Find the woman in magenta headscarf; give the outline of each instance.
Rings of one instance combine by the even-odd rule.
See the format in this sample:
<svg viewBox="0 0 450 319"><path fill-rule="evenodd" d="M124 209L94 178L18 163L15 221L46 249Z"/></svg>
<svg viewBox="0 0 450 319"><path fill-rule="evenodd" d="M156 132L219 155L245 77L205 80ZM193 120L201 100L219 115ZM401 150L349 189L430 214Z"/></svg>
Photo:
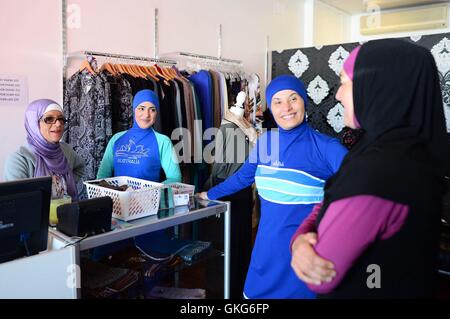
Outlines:
<svg viewBox="0 0 450 319"><path fill-rule="evenodd" d="M439 248L439 228L442 198L445 190L444 177L448 172L450 158L447 151L448 147L439 78L434 58L427 49L399 39L386 39L367 42L353 51L345 63L336 97L344 106L344 121L347 127L361 129L363 133L360 139L346 156L339 170L326 184L323 202L317 205L292 238L292 266L298 277L322 298L431 298L434 292Z"/></svg>
<svg viewBox="0 0 450 319"><path fill-rule="evenodd" d="M44 176L52 176L53 181L52 186L52 199L61 198L66 195L71 196L73 200L78 200L78 195L77 184L83 175L85 164L81 157L74 151L70 145L60 141L64 132L65 125L67 121L63 115L63 111L60 105L53 100L45 99L39 99L29 104L25 114L25 127L27 134L27 139L28 145L22 146L6 160L4 175L5 180L12 180Z"/></svg>

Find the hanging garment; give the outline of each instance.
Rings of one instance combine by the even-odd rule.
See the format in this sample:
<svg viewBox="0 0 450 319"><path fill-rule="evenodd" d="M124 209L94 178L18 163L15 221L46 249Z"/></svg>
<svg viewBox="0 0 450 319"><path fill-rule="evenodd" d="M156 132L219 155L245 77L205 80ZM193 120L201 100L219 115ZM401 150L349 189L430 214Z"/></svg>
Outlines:
<svg viewBox="0 0 450 319"><path fill-rule="evenodd" d="M131 127L133 123L132 102L132 97L133 99L131 84L126 78L121 75L114 76L115 84L115 89L112 93L113 97L112 108L112 126L113 134L123 131L127 130Z"/></svg>
<svg viewBox="0 0 450 319"><path fill-rule="evenodd" d="M151 82L152 85L150 89L150 86L149 89L153 90L157 96L160 104L161 106L161 91L159 83L155 80L149 77L148 76L147 81ZM162 131L161 117L159 116L157 116L155 122L152 127L155 131L160 132Z"/></svg>
<svg viewBox="0 0 450 319"><path fill-rule="evenodd" d="M94 116L95 120L94 125L95 147L94 157L95 159L95 168L97 171L101 161L108 142L112 135L112 98L111 85L108 81L108 77L103 71L96 76L97 103L94 112Z"/></svg>
<svg viewBox="0 0 450 319"><path fill-rule="evenodd" d="M193 82L195 87L195 90L198 96L200 104L202 114L203 126L203 130L207 130L209 128L214 127L214 119L213 115L214 110L213 105L213 89L212 85L211 76L208 71L202 70L192 75L188 79Z"/></svg>
<svg viewBox="0 0 450 319"><path fill-rule="evenodd" d="M192 162L194 155L194 146L195 142L194 137L194 119L195 121L194 104L193 95L190 83L186 78L180 78L181 82L182 80L185 99L185 106L187 122L187 128L189 133L190 143L190 162Z"/></svg>
<svg viewBox="0 0 450 319"><path fill-rule="evenodd" d="M219 128L220 127L221 119L222 119L221 114L221 102L219 77L218 73L212 70L209 71L209 72L211 76L213 93L213 124L215 128Z"/></svg>
<svg viewBox="0 0 450 319"><path fill-rule="evenodd" d="M202 127L202 118L203 118L200 104L199 99L194 87L194 83L190 83L193 98L194 108L194 119L195 117L194 126L194 138L195 142L194 147L194 159L199 160L201 163L203 156L203 141L202 132L203 134Z"/></svg>
<svg viewBox="0 0 450 319"><path fill-rule="evenodd" d="M176 90L175 85L172 81L168 81L167 84L161 84L163 98L160 105L160 113L162 129L162 133L170 138L173 131L177 127L178 120L176 98Z"/></svg>
<svg viewBox="0 0 450 319"><path fill-rule="evenodd" d="M230 104L231 105L235 101L230 101L229 105L228 99L228 94L226 80L224 74L220 72L218 72L219 78L220 92L221 102L220 100L221 115L221 119L223 119L225 115L225 110L227 110Z"/></svg>
<svg viewBox="0 0 450 319"><path fill-rule="evenodd" d="M99 126L103 125L104 119L99 113L96 120L95 112L97 105L98 93L96 85L96 76L85 72L77 72L72 77L67 80L64 101L64 111L68 120L68 128L64 137L65 141L73 147L75 152L80 155L86 164L85 171L85 175L86 179L94 179L97 171L96 144L95 127L93 123L99 122Z"/></svg>
<svg viewBox="0 0 450 319"><path fill-rule="evenodd" d="M175 128L179 128L183 127L183 117L182 112L181 97L181 93L179 85L176 81L169 81L173 84L175 91L175 105L176 117ZM171 134L173 133L171 132L170 132Z"/></svg>

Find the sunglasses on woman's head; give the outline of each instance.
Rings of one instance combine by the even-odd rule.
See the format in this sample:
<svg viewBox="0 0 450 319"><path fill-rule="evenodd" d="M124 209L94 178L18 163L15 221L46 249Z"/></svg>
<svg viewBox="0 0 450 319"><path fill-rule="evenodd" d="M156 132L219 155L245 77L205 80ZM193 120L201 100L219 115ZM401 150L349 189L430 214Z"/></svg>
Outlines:
<svg viewBox="0 0 450 319"><path fill-rule="evenodd" d="M41 121L42 121L47 124L55 124L58 120L63 125L67 123L69 121L64 117L59 117L50 116L42 118L41 117Z"/></svg>

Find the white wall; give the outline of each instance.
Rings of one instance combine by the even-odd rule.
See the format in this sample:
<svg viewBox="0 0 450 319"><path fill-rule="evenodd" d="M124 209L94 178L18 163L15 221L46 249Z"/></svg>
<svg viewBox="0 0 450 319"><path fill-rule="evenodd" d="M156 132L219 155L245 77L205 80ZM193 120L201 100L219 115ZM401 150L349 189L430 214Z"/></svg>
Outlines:
<svg viewBox="0 0 450 319"><path fill-rule="evenodd" d="M30 101L40 98L51 98L62 104L62 55L61 0L47 0L43 1L27 0L14 1L0 0L0 26L2 41L0 53L0 74L26 76L28 81L28 97ZM13 152L21 145L25 143L24 114L26 105L0 105L0 117L2 121L0 132L0 180L3 176L4 162L7 156Z"/></svg>
<svg viewBox="0 0 450 319"><path fill-rule="evenodd" d="M118 0L68 0L68 5L71 10L68 14L68 51L91 50L153 57L154 9L159 8L159 53L178 51L184 51L214 56L218 56L218 25L222 24L222 57L242 60L247 71L257 73L264 79L266 36L270 37L269 50L303 47L303 12L304 0ZM0 0L0 25L4 45L0 51L0 74L14 74L27 76L29 88L29 101L40 98L51 98L62 103L62 9L60 0ZM0 133L0 181L3 177L3 168L6 157L26 142L23 121L26 104L18 106L0 106L0 118L4 119Z"/></svg>
<svg viewBox="0 0 450 319"><path fill-rule="evenodd" d="M300 16L304 1L292 0L219 0L215 1L205 0L114 0L69 0L68 5L78 5L81 13L80 27L69 29L68 51L90 50L153 57L154 29L154 9L158 8L159 54L177 51L183 51L214 56L218 56L218 26L222 23L222 57L242 60L247 71L258 73L262 78L264 74L264 63L266 43L266 36L270 37L270 50L302 46L301 20ZM101 16L98 12L105 12Z"/></svg>
<svg viewBox="0 0 450 319"><path fill-rule="evenodd" d="M320 1L315 1L314 8L314 22L313 37L315 46L324 45L329 45L350 42L351 36L350 28L351 26L351 15L337 9Z"/></svg>

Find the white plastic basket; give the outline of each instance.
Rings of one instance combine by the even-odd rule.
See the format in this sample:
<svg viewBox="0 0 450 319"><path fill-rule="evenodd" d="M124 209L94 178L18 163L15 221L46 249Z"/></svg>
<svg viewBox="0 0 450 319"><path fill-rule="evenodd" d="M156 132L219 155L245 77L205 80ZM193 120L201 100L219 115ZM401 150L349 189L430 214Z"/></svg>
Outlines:
<svg viewBox="0 0 450 319"><path fill-rule="evenodd" d="M195 186L193 185L181 183L172 183L167 185L172 188L173 196L174 206L179 206L188 205L190 197L194 196Z"/></svg>
<svg viewBox="0 0 450 319"><path fill-rule="evenodd" d="M88 197L93 198L105 196L111 197L113 201L113 217L126 221L157 214L159 208L162 184L141 179L125 176L116 176L118 177L107 178L83 182L86 185ZM120 186L125 184L133 188L133 191L119 191L92 184L94 182L99 182L103 180L114 186Z"/></svg>

